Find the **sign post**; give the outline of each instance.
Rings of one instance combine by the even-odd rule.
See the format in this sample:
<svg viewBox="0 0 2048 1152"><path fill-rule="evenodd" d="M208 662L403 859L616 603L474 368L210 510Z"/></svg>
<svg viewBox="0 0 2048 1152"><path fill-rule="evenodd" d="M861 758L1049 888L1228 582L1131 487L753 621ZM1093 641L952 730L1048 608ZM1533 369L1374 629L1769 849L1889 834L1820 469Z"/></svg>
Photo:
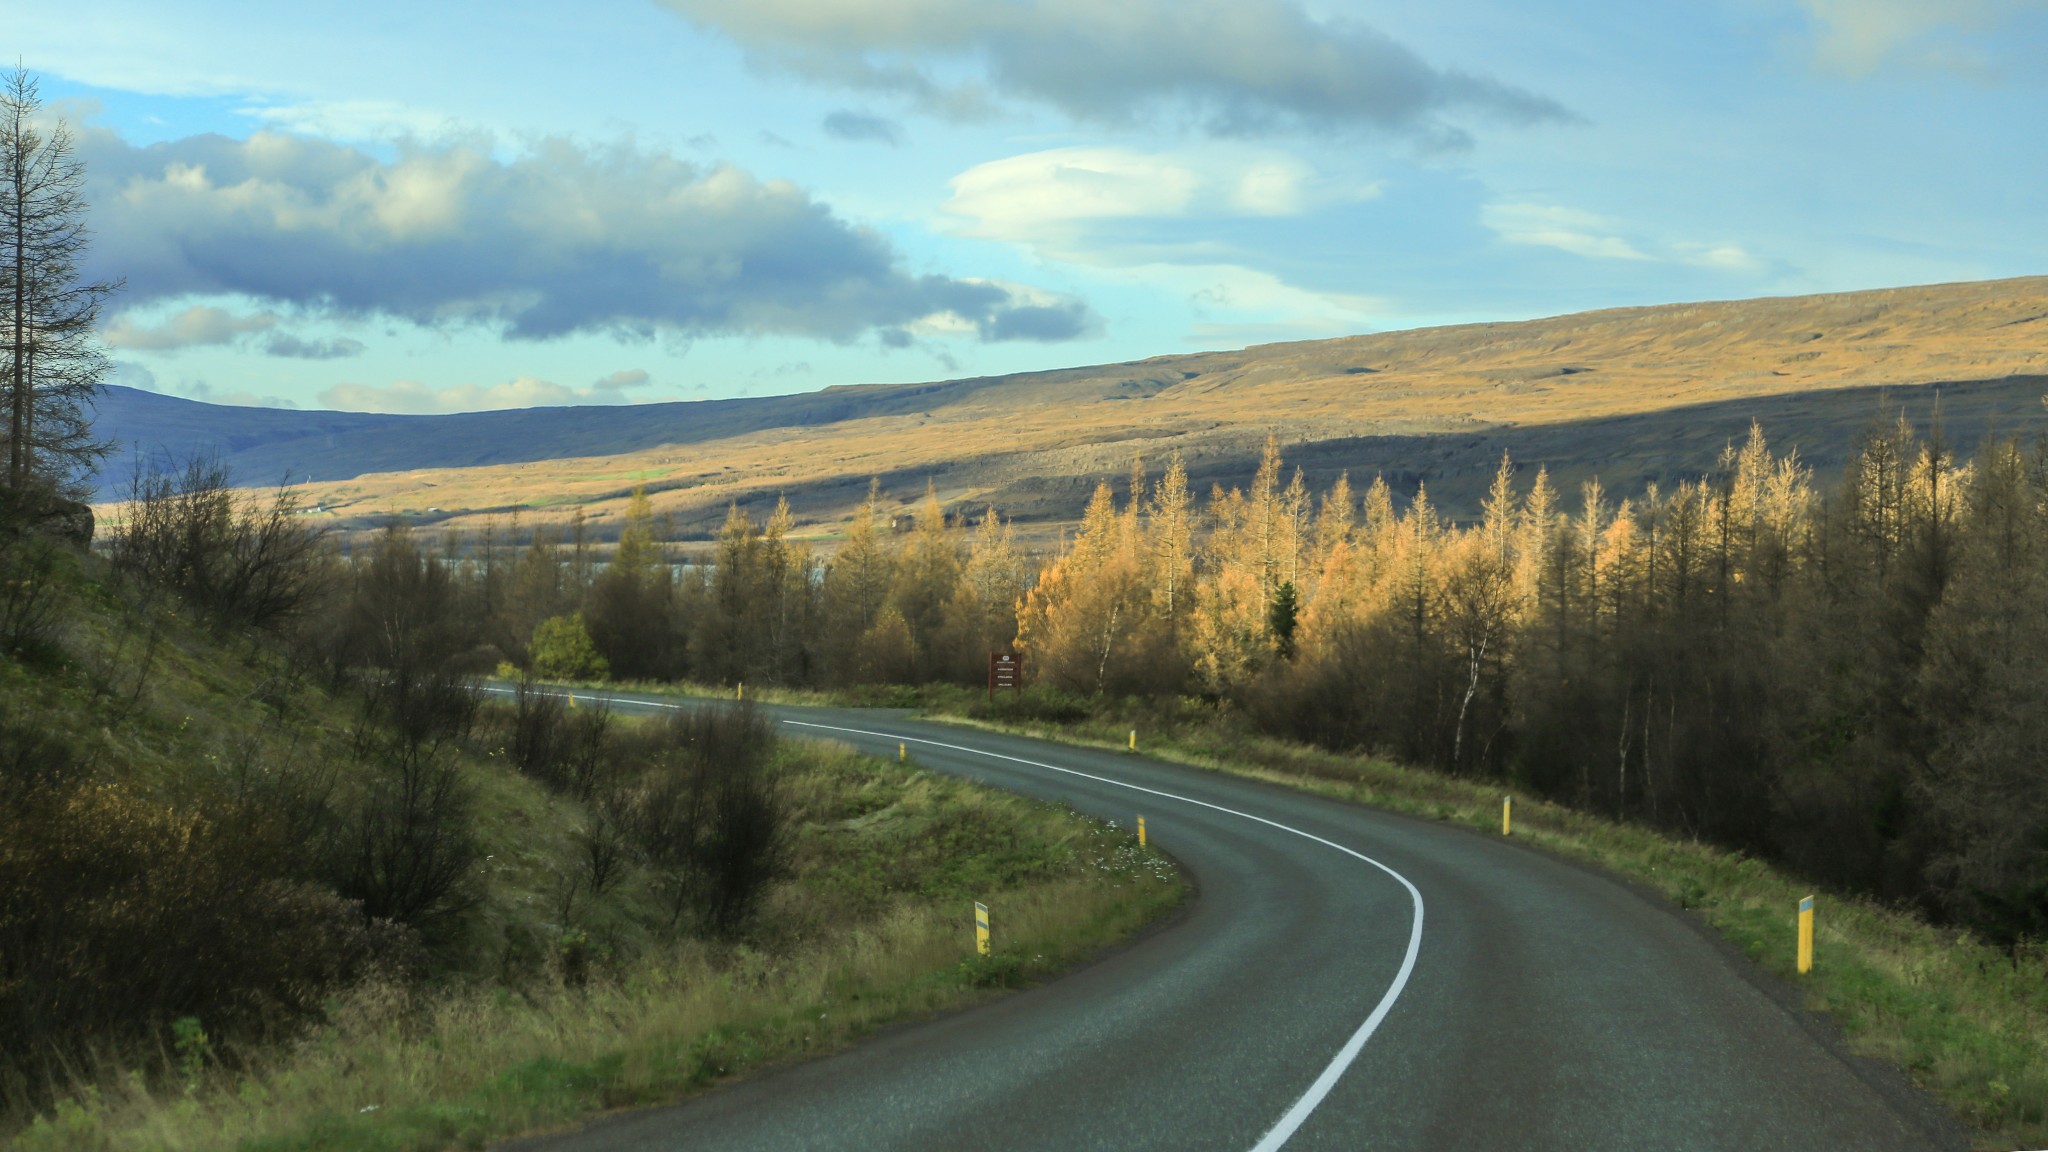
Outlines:
<svg viewBox="0 0 2048 1152"><path fill-rule="evenodd" d="M988 688L988 699L992 704L994 692L999 689L1021 690L1021 655L1013 652L990 652L989 657Z"/></svg>
<svg viewBox="0 0 2048 1152"><path fill-rule="evenodd" d="M977 901L974 906L975 910L977 954L981 956L988 956L991 950L990 943L990 929L989 912L986 905Z"/></svg>

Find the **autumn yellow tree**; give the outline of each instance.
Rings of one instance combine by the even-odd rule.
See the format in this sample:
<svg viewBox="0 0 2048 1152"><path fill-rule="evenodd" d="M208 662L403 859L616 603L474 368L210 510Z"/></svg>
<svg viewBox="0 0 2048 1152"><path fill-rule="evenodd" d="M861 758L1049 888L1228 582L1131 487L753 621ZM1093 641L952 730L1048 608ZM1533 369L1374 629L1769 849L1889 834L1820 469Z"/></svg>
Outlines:
<svg viewBox="0 0 2048 1152"><path fill-rule="evenodd" d="M986 654L1011 650L1017 637L1019 605L1028 581L1024 561L1017 548L1011 528L991 505L984 511L943 612L942 649L951 677L972 684L984 676Z"/></svg>
<svg viewBox="0 0 2048 1152"><path fill-rule="evenodd" d="M862 667L872 664L863 657L863 643L882 620L895 570L895 541L884 518L879 480L871 480L867 496L848 525L844 541L829 563L823 583L824 617L821 642L824 656L834 676L842 682L856 682L863 678ZM899 610L885 631L891 644L897 645L891 656L907 651L908 632Z"/></svg>
<svg viewBox="0 0 2048 1152"><path fill-rule="evenodd" d="M934 487L930 483L916 513L913 530L897 557L887 600L902 620L907 639L907 679L915 683L942 678L948 665L940 648L946 620L946 607L961 581L962 563L957 528L949 524Z"/></svg>
<svg viewBox="0 0 2048 1152"><path fill-rule="evenodd" d="M1144 579L1142 526L1134 505L1143 500L1143 492L1132 492L1133 504L1119 513L1113 489L1106 481L1096 488L1072 545L1041 572L1037 584L1026 595L1018 618L1018 648L1026 653L1030 676L1072 691L1118 693L1142 690L1159 685L1161 668L1157 662L1164 630L1152 608L1152 595Z"/></svg>

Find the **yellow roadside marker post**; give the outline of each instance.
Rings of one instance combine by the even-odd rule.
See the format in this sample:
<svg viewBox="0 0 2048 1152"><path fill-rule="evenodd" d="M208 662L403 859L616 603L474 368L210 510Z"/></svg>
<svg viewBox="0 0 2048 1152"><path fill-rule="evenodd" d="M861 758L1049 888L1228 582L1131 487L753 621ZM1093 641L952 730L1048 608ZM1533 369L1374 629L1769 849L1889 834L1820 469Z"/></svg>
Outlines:
<svg viewBox="0 0 2048 1152"><path fill-rule="evenodd" d="M568 708L572 709L576 709L576 697L572 690L567 695Z"/></svg>
<svg viewBox="0 0 2048 1152"><path fill-rule="evenodd" d="M1511 835L1511 812L1512 800L1511 796L1503 796L1501 833L1504 837Z"/></svg>
<svg viewBox="0 0 2048 1152"><path fill-rule="evenodd" d="M899 742L899 762L907 762L907 744Z"/></svg>
<svg viewBox="0 0 2048 1152"><path fill-rule="evenodd" d="M1147 834L1145 817L1141 815L1137 817L1137 833L1140 846L1143 847L1147 844Z"/></svg>
<svg viewBox="0 0 2048 1152"><path fill-rule="evenodd" d="M1136 733L1134 728L1130 730L1129 739L1129 750L1135 753L1136 747Z"/></svg>
<svg viewBox="0 0 2048 1152"><path fill-rule="evenodd" d="M985 956L990 955L990 929L989 912L986 905L977 901L975 905L976 943L978 955Z"/></svg>
<svg viewBox="0 0 2048 1152"><path fill-rule="evenodd" d="M738 682L736 690L736 700L744 700L744 682Z"/></svg>
<svg viewBox="0 0 2048 1152"><path fill-rule="evenodd" d="M1813 962L1814 897L1810 895L1800 901L1798 919L1797 970L1801 975L1810 972Z"/></svg>

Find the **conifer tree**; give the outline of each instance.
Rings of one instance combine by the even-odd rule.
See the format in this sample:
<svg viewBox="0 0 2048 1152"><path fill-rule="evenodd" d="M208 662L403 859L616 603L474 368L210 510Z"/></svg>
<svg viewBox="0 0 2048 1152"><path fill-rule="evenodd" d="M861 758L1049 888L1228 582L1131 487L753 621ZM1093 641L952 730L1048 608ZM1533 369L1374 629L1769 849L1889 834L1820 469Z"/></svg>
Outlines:
<svg viewBox="0 0 2048 1152"><path fill-rule="evenodd" d="M85 223L84 174L69 128L60 120L48 124L36 79L19 66L0 81L0 320L9 352L0 368L6 408L0 440L6 443L5 487L21 492L34 482L61 485L97 462L109 448L92 436L89 411L109 364L94 335L101 306L118 284L79 281L89 235Z"/></svg>

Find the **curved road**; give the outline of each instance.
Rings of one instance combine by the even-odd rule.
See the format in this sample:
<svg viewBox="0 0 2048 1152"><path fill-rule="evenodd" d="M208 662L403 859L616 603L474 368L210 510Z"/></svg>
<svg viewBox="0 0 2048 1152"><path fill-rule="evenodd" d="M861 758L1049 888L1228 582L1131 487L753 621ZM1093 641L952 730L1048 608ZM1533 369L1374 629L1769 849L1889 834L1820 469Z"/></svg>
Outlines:
<svg viewBox="0 0 2048 1152"><path fill-rule="evenodd" d="M1130 756L928 723L892 711L768 708L790 733L831 737L885 757L906 741L919 764L1121 821L1145 813L1151 838L1184 866L1200 888L1185 917L1058 981L964 1012L897 1029L832 1057L775 1070L667 1107L609 1116L575 1133L513 1144L523 1152L851 1149L1442 1149L1881 1150L1968 1147L1964 1131L1895 1073L1844 1055L1823 1030L1786 1005L1791 996L1659 902L1609 878L1505 841L1246 780ZM616 695L619 711L676 707L659 697Z"/></svg>

